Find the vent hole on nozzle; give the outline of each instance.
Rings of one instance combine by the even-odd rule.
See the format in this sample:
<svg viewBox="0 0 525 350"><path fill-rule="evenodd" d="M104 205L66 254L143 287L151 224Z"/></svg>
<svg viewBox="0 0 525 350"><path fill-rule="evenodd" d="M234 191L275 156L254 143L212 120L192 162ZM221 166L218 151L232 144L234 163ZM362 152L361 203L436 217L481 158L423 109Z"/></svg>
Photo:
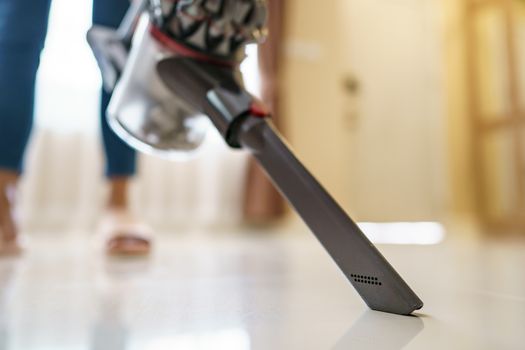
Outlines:
<svg viewBox="0 0 525 350"><path fill-rule="evenodd" d="M353 281L358 283L371 285L376 286L382 286L382 282L380 281L378 277L369 275L353 274L350 275Z"/></svg>

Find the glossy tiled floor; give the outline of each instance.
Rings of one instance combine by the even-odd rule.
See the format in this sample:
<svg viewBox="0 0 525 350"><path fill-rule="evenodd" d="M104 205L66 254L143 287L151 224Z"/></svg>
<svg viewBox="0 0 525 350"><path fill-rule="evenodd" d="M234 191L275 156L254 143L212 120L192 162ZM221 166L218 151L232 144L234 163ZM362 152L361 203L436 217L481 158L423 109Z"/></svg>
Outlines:
<svg viewBox="0 0 525 350"><path fill-rule="evenodd" d="M403 317L369 311L313 238L305 231L294 234L225 235L197 234L161 235L155 255L146 260L114 260L105 258L94 250L89 239L73 234L33 235L29 251L18 260L0 259L0 349L106 349L110 350L133 349L159 350L178 349L402 349L525 349L525 242L502 243L450 242L429 246L380 246L383 252L425 302L425 308L415 317Z"/></svg>

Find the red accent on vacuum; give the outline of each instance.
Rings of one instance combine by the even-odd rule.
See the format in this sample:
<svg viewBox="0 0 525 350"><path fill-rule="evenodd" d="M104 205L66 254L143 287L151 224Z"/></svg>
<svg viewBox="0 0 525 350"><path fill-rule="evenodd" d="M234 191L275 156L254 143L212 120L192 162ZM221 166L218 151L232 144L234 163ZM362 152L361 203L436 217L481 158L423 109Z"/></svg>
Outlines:
<svg viewBox="0 0 525 350"><path fill-rule="evenodd" d="M258 100L254 100L251 105L250 108L250 114L255 117L261 118L265 118L269 117L270 113L267 108L262 102Z"/></svg>

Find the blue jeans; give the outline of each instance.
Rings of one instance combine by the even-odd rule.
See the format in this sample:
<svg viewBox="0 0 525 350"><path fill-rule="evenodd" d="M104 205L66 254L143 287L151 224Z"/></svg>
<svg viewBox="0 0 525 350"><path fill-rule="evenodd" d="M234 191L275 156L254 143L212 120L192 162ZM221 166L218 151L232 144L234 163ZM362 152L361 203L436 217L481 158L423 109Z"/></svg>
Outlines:
<svg viewBox="0 0 525 350"><path fill-rule="evenodd" d="M0 169L21 172L25 151L32 128L35 91L35 80L41 53L45 40L51 0L0 0ZM107 123L105 112L111 96L102 90L100 114L104 147L106 158L106 173L108 177L130 176L135 173L136 163L136 157L135 152L115 135ZM93 23L116 28L124 16L129 5L129 0L93 0Z"/></svg>

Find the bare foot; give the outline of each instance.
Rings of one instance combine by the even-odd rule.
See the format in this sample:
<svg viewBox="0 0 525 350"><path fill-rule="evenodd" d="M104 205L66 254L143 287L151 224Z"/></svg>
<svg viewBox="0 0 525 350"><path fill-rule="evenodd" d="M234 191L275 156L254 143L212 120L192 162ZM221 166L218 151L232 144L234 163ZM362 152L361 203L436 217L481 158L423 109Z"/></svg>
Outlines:
<svg viewBox="0 0 525 350"><path fill-rule="evenodd" d="M10 255L19 254L21 250L17 228L13 213L12 200L14 193L14 184L8 182L6 176L0 176L0 255Z"/></svg>
<svg viewBox="0 0 525 350"><path fill-rule="evenodd" d="M100 224L100 233L104 240L106 253L113 256L139 256L148 255L151 250L151 229L147 226L139 221L135 216L125 209L110 208L105 211Z"/></svg>

